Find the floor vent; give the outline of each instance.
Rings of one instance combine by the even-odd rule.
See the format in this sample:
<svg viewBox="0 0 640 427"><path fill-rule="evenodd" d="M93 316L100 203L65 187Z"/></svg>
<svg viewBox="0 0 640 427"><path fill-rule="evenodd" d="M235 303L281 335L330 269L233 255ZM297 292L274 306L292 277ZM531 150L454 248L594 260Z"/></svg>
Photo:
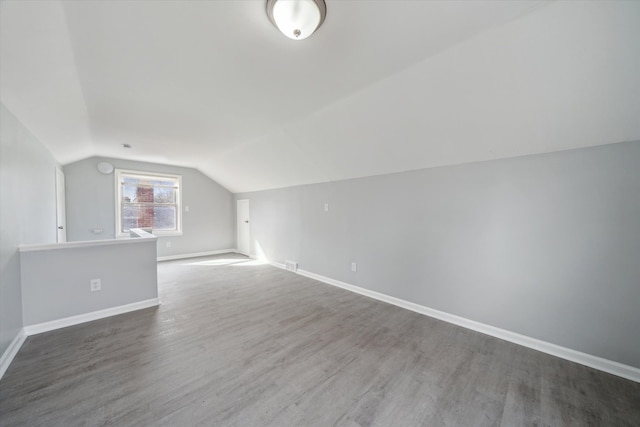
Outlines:
<svg viewBox="0 0 640 427"><path fill-rule="evenodd" d="M296 262L290 261L285 261L285 269L291 271L296 272L298 267Z"/></svg>

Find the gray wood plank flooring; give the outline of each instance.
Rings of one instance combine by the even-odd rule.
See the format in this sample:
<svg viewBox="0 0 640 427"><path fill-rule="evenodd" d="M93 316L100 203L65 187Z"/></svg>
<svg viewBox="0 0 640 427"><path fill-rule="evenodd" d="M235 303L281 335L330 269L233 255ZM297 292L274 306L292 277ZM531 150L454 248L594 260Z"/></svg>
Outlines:
<svg viewBox="0 0 640 427"><path fill-rule="evenodd" d="M640 384L351 293L266 265L253 265L240 255L227 255L159 263L161 306L29 337L0 383L0 426L7 426L352 426L640 426Z"/></svg>

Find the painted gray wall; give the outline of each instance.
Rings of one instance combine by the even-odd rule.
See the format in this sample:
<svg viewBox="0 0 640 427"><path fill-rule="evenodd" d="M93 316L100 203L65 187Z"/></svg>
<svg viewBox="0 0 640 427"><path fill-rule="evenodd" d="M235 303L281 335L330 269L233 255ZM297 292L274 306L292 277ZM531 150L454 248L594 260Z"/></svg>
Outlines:
<svg viewBox="0 0 640 427"><path fill-rule="evenodd" d="M182 175L183 192L182 197L183 207L189 205L190 212L183 212L183 235L158 237L158 256L166 256L195 253L235 248L235 221L233 203L233 194L195 169L101 157L93 157L64 166L66 185L66 193L67 237L69 241L81 241L113 238L115 234L115 193L114 174L104 175L97 171L97 164L102 161L110 162L117 168L122 169ZM94 234L90 231L97 228L103 229L103 234ZM166 245L168 241L172 242L169 249Z"/></svg>
<svg viewBox="0 0 640 427"><path fill-rule="evenodd" d="M640 289L640 142L630 142L590 148L312 185L236 195L236 199L250 199L253 253L258 242L270 261L296 260L302 269L459 316L640 368L640 341L638 337ZM358 262L358 272L350 272L350 262ZM329 212L324 212L323 203L330 203Z"/></svg>
<svg viewBox="0 0 640 427"><path fill-rule="evenodd" d="M0 257L0 355L4 352L23 326L22 311L22 300L20 284L20 268L18 248L20 244L56 242L55 207L55 169L58 165L51 154L3 104L0 108Z"/></svg>
<svg viewBox="0 0 640 427"><path fill-rule="evenodd" d="M20 252L24 325L28 326L156 298L158 297L157 284L156 239L152 237L118 241L114 244L76 247L69 247L62 245L52 249L22 251ZM93 293L90 289L90 280L100 278L102 289Z"/></svg>

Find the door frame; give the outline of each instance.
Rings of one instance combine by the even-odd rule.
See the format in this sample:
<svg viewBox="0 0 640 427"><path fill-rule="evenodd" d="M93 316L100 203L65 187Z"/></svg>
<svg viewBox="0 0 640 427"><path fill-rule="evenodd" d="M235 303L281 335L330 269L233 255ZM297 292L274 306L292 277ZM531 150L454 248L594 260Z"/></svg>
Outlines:
<svg viewBox="0 0 640 427"><path fill-rule="evenodd" d="M237 224L236 249L238 252L247 256L250 256L251 246L251 238L250 234L251 230L250 221L250 203L249 199L240 199L236 201L236 218ZM241 244L240 237L241 239L241 227L245 227L246 234L245 245ZM241 205L246 207L246 219L244 219L244 215L241 217ZM242 251L246 246L246 252ZM244 221L249 225L244 225Z"/></svg>
<svg viewBox="0 0 640 427"><path fill-rule="evenodd" d="M56 213L56 240L58 243L67 242L66 229L66 205L65 182L65 176L62 170L56 167L55 170L55 191Z"/></svg>

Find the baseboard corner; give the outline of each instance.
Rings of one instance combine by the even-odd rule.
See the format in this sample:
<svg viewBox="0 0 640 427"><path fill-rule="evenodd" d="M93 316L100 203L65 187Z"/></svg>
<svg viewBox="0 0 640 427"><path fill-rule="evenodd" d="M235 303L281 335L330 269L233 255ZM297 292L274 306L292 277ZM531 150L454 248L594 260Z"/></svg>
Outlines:
<svg viewBox="0 0 640 427"><path fill-rule="evenodd" d="M5 351L0 358L0 380L2 378L22 346L27 337L25 330L25 328L21 328Z"/></svg>

